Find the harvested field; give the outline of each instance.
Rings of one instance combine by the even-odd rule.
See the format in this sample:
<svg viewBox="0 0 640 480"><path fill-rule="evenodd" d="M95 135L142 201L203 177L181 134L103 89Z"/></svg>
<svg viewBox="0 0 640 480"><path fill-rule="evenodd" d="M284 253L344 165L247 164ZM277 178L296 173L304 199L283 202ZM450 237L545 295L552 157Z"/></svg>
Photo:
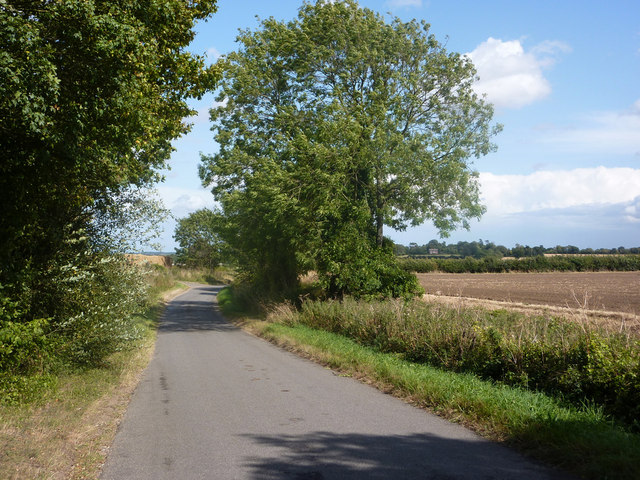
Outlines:
<svg viewBox="0 0 640 480"><path fill-rule="evenodd" d="M171 257L163 255L155 255L133 254L127 254L127 258L135 263L142 264L156 264L161 265L165 267L172 267L172 261Z"/></svg>
<svg viewBox="0 0 640 480"><path fill-rule="evenodd" d="M580 312L589 316L606 317L613 319L623 318L636 324L640 315L640 272L599 272L577 273L554 272L548 273L459 274L429 273L416 275L429 297L464 298L468 298L471 303L481 303L472 299L490 300L484 305L492 308L507 307L529 310L538 310L550 307L555 311L573 314Z"/></svg>

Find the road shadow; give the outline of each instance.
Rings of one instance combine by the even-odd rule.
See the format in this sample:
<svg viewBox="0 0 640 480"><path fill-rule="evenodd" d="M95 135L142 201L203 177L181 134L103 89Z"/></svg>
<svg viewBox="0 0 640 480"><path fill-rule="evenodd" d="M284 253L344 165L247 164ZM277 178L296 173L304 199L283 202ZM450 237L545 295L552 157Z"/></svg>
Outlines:
<svg viewBox="0 0 640 480"><path fill-rule="evenodd" d="M569 476L528 461L506 448L489 442L447 439L429 433L409 435L336 434L327 432L314 432L301 435L244 435L258 443L270 448L277 448L278 456L270 458L248 457L245 464L251 470L251 478L258 480L282 479L303 480L323 480L334 479L357 480L386 479L469 479L570 480Z"/></svg>
<svg viewBox="0 0 640 480"><path fill-rule="evenodd" d="M238 328L224 320L220 313L215 297L224 285L214 286L197 285L192 287L189 291L170 302L165 311L158 329L160 333L182 332L215 331L221 332L238 330Z"/></svg>

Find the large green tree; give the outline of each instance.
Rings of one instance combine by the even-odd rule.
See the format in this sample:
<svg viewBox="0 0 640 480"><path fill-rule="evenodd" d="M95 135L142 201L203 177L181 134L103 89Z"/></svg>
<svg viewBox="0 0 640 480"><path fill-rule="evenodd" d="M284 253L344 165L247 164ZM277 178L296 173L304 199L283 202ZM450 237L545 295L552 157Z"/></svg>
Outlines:
<svg viewBox="0 0 640 480"><path fill-rule="evenodd" d="M175 229L174 238L180 246L176 250L178 262L190 267L200 267L212 269L218 266L223 259L223 254L226 246L220 238L219 233L220 213L206 208L195 211L178 221Z"/></svg>
<svg viewBox="0 0 640 480"><path fill-rule="evenodd" d="M217 68L205 66L204 58L187 53L185 49L194 36L194 23L215 11L215 0L189 1L180 0L117 2L104 0L14 1L0 1L0 149L3 158L0 164L0 262L4 276L22 269L25 264L46 264L56 253L66 230L72 225L81 226L89 221L96 206L107 205L122 189L149 184L157 179L156 170L164 166L171 152L171 141L189 129L182 119L191 113L185 99L199 96L213 86L218 74Z"/></svg>
<svg viewBox="0 0 640 480"><path fill-rule="evenodd" d="M216 11L216 0L141 0L127 1L95 0L2 0L0 8L0 374L9 364L17 372L37 358L46 364L40 347L68 354L83 361L97 361L119 341L131 336L127 318L141 297L140 279L122 258L111 254L132 244L122 241L146 233L139 223L148 212L158 211L157 205L147 200L145 187L152 186L169 157L173 140L190 129L182 120L193 112L185 102L214 87L220 71L217 66L207 66L203 57L185 51L194 36L194 25Z"/></svg>
<svg viewBox="0 0 640 480"><path fill-rule="evenodd" d="M245 234L261 236L264 250L285 244L292 267L288 277L312 264L343 290L350 290L335 272L367 269L363 258L375 258L384 247L384 224L399 230L431 220L444 235L459 226L468 227L470 219L479 217L484 212L479 200L477 176L471 160L494 149L491 139L500 129L491 125L492 107L472 91L476 71L468 58L448 51L429 32L428 23L395 19L390 21L350 0L333 2L304 3L296 20L285 23L268 18L257 31L242 31L239 37L240 49L226 57L227 67L219 97L227 103L211 112L220 153L203 158L201 175L239 229L260 223L270 232L266 235L258 228L247 228Z"/></svg>

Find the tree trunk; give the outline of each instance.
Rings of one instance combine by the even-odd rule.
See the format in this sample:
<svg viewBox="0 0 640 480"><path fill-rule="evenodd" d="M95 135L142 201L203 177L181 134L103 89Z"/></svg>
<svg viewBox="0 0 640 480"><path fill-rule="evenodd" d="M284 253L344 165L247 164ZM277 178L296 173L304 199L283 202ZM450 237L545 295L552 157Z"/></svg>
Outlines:
<svg viewBox="0 0 640 480"><path fill-rule="evenodd" d="M378 166L376 173L376 210L375 214L376 228L376 237L377 245L380 249L383 245L384 235L384 201L383 192L381 191L382 181L382 175L381 168Z"/></svg>
<svg viewBox="0 0 640 480"><path fill-rule="evenodd" d="M376 217L377 239L377 245L378 247L382 247L384 238L383 231L383 217L382 210L378 205L378 209L376 213Z"/></svg>

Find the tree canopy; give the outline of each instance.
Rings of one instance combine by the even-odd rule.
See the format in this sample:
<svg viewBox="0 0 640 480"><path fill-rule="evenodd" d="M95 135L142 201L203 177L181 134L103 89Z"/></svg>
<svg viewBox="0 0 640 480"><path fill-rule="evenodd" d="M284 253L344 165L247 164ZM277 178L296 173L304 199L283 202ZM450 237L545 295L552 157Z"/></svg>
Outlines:
<svg viewBox="0 0 640 480"><path fill-rule="evenodd" d="M26 371L37 361L41 372L52 365L51 357L61 356L83 362L99 361L122 341L133 336L131 314L143 299L143 281L121 255L113 255L147 235L140 222L163 210L147 197L146 189L159 179L158 171L169 159L172 141L190 129L182 120L193 112L185 101L215 87L220 67L206 65L204 58L185 51L194 36L194 25L216 11L216 0L145 0L125 2L105 0L5 0L0 2L0 253L0 386L4 386L4 370Z"/></svg>
<svg viewBox="0 0 640 480"><path fill-rule="evenodd" d="M0 207L3 213L0 225L0 257L4 272L19 270L25 262L46 262L60 244L63 229L86 222L96 204L105 205L130 185L148 185L157 179L156 170L165 165L171 151L171 141L188 130L182 119L192 113L185 101L188 97L198 97L213 86L218 74L218 67L206 67L204 59L184 51L194 36L193 23L215 12L215 1L114 2L105 0L68 0L52 2L43 1L9 1L0 3L0 147L3 157L0 167Z"/></svg>
<svg viewBox="0 0 640 480"><path fill-rule="evenodd" d="M208 209L200 209L179 220L175 229L174 238L178 243L180 247L176 250L178 263L191 267L215 268L223 259L223 254L225 247L218 233L219 229L220 217L219 213Z"/></svg>
<svg viewBox="0 0 640 480"><path fill-rule="evenodd" d="M364 290L380 288L385 255L384 224L400 230L430 220L445 234L481 215L477 177L470 160L494 149L490 140L500 129L491 125L492 107L472 91L475 69L467 57L450 52L429 33L429 24L415 21L403 22L395 17L391 22L351 0L303 4L296 19L286 23L271 18L263 21L257 31L241 31L238 50L226 56L219 98L225 105L210 111L220 152L202 159L201 177L221 203L236 238L241 237L247 257L273 281L295 282L298 273L314 267L332 290L348 293L363 274L372 284Z"/></svg>

